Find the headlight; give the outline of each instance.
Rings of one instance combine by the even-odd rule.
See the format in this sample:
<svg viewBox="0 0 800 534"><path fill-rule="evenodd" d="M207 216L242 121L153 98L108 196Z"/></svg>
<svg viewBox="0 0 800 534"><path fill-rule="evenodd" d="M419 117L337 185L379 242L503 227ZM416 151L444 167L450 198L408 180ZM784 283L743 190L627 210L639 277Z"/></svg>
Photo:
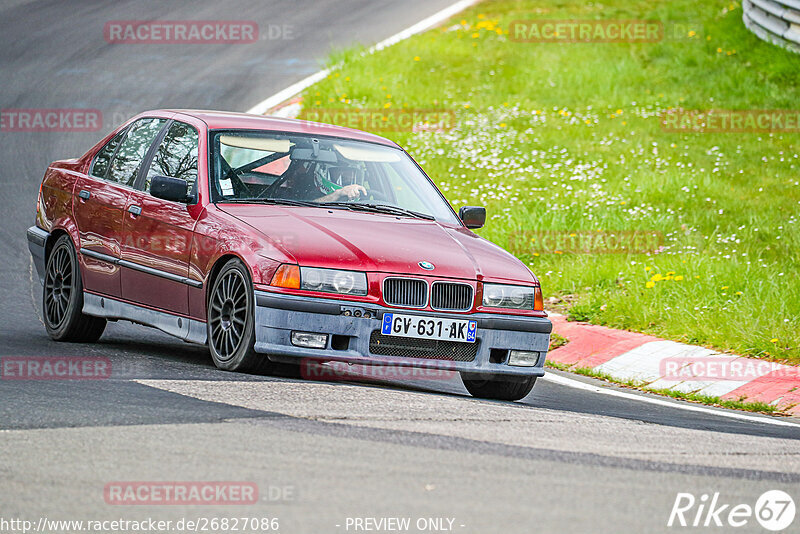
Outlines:
<svg viewBox="0 0 800 534"><path fill-rule="evenodd" d="M304 267L300 267L300 289L323 292L353 295L367 295L367 281L366 274L362 272L349 271Z"/></svg>
<svg viewBox="0 0 800 534"><path fill-rule="evenodd" d="M519 286L495 284L484 284L483 289L483 305L489 307L532 310L537 309L542 309L538 305L541 300L541 291L539 287L527 286Z"/></svg>

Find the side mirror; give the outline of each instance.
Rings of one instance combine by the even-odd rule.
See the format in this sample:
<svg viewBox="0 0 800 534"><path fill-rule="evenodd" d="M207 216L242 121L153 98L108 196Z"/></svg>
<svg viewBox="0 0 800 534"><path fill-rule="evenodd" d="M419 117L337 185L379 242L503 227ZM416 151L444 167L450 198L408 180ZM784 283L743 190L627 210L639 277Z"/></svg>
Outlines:
<svg viewBox="0 0 800 534"><path fill-rule="evenodd" d="M154 197L170 201L185 203L188 201L188 185L186 181L176 178L158 175L151 178L150 189L150 194Z"/></svg>
<svg viewBox="0 0 800 534"><path fill-rule="evenodd" d="M484 207L468 206L462 206L459 211L459 217L466 227L470 229L477 229L484 226L486 218L486 211Z"/></svg>

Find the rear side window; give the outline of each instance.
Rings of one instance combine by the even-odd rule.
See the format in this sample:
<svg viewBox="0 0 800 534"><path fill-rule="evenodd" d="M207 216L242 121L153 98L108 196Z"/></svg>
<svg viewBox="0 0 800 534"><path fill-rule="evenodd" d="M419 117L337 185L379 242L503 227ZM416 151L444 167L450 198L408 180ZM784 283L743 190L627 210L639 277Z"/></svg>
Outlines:
<svg viewBox="0 0 800 534"><path fill-rule="evenodd" d="M165 119L148 118L139 120L131 126L126 137L121 143L111 162L107 178L110 181L129 186L133 186L143 159L155 138L166 123Z"/></svg>
<svg viewBox="0 0 800 534"><path fill-rule="evenodd" d="M199 136L197 130L190 125L180 122L173 122L155 154L145 179L144 190L149 192L152 178L158 175L181 179L188 183L188 191L192 191L197 179L198 167L198 146Z"/></svg>
<svg viewBox="0 0 800 534"><path fill-rule="evenodd" d="M101 179L105 179L109 166L111 160L117 147L128 129L123 129L108 142L97 154L91 169L90 174Z"/></svg>

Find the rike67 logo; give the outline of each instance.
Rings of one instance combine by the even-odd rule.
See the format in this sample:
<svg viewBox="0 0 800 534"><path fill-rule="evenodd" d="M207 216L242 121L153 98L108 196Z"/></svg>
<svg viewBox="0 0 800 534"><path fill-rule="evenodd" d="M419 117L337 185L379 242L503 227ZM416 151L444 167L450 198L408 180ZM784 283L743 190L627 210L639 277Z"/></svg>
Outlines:
<svg viewBox="0 0 800 534"><path fill-rule="evenodd" d="M698 498L692 493L677 493L667 524L670 527L726 527L739 528L748 525L754 519L766 530L777 532L788 528L794 521L796 510L794 501L790 495L780 490L769 490L760 495L753 506L744 502L736 504L724 502L719 493L703 494Z"/></svg>

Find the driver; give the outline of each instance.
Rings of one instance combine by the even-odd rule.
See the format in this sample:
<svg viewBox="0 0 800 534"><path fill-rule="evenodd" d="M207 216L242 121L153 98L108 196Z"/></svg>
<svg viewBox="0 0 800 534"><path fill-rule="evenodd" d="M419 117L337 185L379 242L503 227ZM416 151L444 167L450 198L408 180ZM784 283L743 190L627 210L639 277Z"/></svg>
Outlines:
<svg viewBox="0 0 800 534"><path fill-rule="evenodd" d="M278 197L296 200L308 200L316 202L348 201L357 200L362 195L367 195L367 190L361 185L353 182L348 185L342 185L345 181L352 181L352 175L349 179L346 175L349 169L343 168L336 168L332 175L333 181L324 177L320 173L316 172L317 164L295 161L286 172L290 175L280 185Z"/></svg>
<svg viewBox="0 0 800 534"><path fill-rule="evenodd" d="M324 202L342 200L357 200L361 194L366 195L368 191L363 187L355 182L356 169L345 167L329 167L330 180L315 174L315 185L321 193L326 193L323 197L317 198L315 202Z"/></svg>

